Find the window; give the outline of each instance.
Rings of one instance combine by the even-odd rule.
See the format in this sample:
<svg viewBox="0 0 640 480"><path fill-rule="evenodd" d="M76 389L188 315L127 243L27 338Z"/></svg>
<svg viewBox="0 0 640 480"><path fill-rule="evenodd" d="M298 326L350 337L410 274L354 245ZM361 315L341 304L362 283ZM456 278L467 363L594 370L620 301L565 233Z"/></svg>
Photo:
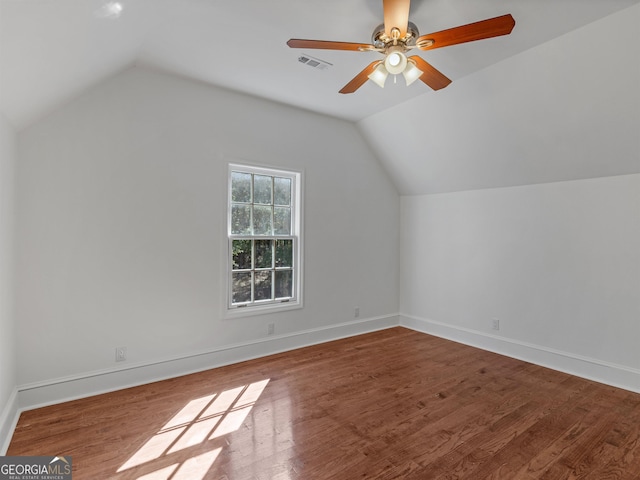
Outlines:
<svg viewBox="0 0 640 480"><path fill-rule="evenodd" d="M248 306L252 312L260 311L260 306L270 311L277 307L296 307L301 305L301 236L300 199L301 173L232 164L229 169L228 216L228 310L235 310Z"/></svg>

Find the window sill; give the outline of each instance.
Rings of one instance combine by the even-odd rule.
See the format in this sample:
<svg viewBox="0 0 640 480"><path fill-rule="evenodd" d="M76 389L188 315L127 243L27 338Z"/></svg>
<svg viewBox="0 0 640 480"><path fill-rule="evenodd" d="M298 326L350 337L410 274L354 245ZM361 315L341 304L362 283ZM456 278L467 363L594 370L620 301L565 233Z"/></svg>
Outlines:
<svg viewBox="0 0 640 480"><path fill-rule="evenodd" d="M226 308L224 312L224 318L228 319L260 315L276 313L303 308L302 302L298 301L290 301L276 304L260 305L256 305L244 307Z"/></svg>

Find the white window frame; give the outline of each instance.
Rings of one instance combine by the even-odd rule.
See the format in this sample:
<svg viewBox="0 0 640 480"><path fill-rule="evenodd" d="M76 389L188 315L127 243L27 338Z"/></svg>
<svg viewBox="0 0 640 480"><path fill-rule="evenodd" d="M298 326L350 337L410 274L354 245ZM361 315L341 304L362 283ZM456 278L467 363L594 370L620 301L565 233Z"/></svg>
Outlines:
<svg viewBox="0 0 640 480"><path fill-rule="evenodd" d="M226 233L227 238L226 257L226 317L234 317L270 313L303 307L303 267L302 184L303 177L302 172L277 168L236 163L229 163L227 177L227 193L226 197L227 205ZM232 300L233 251L232 240L241 239L270 240L270 239L293 239L293 272L292 276L293 286L292 297L285 300L253 300L248 303L234 304ZM233 171L238 172L287 178L292 179L292 193L291 212L292 227L290 235L232 235L232 175Z"/></svg>

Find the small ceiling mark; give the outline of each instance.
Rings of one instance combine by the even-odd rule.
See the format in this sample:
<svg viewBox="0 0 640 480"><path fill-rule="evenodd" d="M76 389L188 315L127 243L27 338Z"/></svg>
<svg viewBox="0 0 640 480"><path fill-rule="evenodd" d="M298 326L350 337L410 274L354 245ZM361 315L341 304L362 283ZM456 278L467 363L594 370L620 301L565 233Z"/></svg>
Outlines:
<svg viewBox="0 0 640 480"><path fill-rule="evenodd" d="M98 18L110 19L114 20L120 18L124 8L121 2L110 1L105 4L93 13Z"/></svg>

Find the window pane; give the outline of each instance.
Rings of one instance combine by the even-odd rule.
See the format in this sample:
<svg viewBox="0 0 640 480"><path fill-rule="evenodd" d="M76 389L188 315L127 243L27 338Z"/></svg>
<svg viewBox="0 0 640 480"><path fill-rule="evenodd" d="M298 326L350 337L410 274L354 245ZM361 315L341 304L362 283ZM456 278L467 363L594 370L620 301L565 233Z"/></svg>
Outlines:
<svg viewBox="0 0 640 480"><path fill-rule="evenodd" d="M291 209L288 207L274 207L274 235L291 235Z"/></svg>
<svg viewBox="0 0 640 480"><path fill-rule="evenodd" d="M282 205L291 206L291 179L287 178L274 177L274 205Z"/></svg>
<svg viewBox="0 0 640 480"><path fill-rule="evenodd" d="M255 273L255 301L272 299L272 271L260 271Z"/></svg>
<svg viewBox="0 0 640 480"><path fill-rule="evenodd" d="M254 175L254 203L269 205L273 203L272 200L272 177L270 176Z"/></svg>
<svg viewBox="0 0 640 480"><path fill-rule="evenodd" d="M232 172L232 201L234 202L251 203L251 174L248 173Z"/></svg>
<svg viewBox="0 0 640 480"><path fill-rule="evenodd" d="M293 240L286 239L288 240L275 240L275 267L293 267Z"/></svg>
<svg viewBox="0 0 640 480"><path fill-rule="evenodd" d="M259 311L273 307L277 310L288 308L283 302L292 301L300 296L301 265L299 255L300 229L298 224L299 214L298 183L300 179L299 173L266 168L229 164L228 223L229 227L227 273L228 309L241 311L243 306L247 312L255 305Z"/></svg>
<svg viewBox="0 0 640 480"><path fill-rule="evenodd" d="M268 206L261 206L255 205L253 211L254 215L253 219L254 235L272 235L272 207Z"/></svg>
<svg viewBox="0 0 640 480"><path fill-rule="evenodd" d="M242 303L251 301L251 278L252 274L249 272L245 272L241 273L232 273L232 303Z"/></svg>
<svg viewBox="0 0 640 480"><path fill-rule="evenodd" d="M292 297L293 287L293 281L292 283L293 276L293 272L290 270L285 270L281 271L275 271L275 298L287 298Z"/></svg>
<svg viewBox="0 0 640 480"><path fill-rule="evenodd" d="M250 234L251 220L251 205L243 205L233 204L232 207L232 213L231 226L232 234Z"/></svg>
<svg viewBox="0 0 640 480"><path fill-rule="evenodd" d="M232 245L233 270L247 269L251 269L252 241L244 239L246 240L233 240Z"/></svg>
<svg viewBox="0 0 640 480"><path fill-rule="evenodd" d="M256 256L255 257L255 268L272 268L272 262L273 254L272 256L273 240L256 240L255 243Z"/></svg>

